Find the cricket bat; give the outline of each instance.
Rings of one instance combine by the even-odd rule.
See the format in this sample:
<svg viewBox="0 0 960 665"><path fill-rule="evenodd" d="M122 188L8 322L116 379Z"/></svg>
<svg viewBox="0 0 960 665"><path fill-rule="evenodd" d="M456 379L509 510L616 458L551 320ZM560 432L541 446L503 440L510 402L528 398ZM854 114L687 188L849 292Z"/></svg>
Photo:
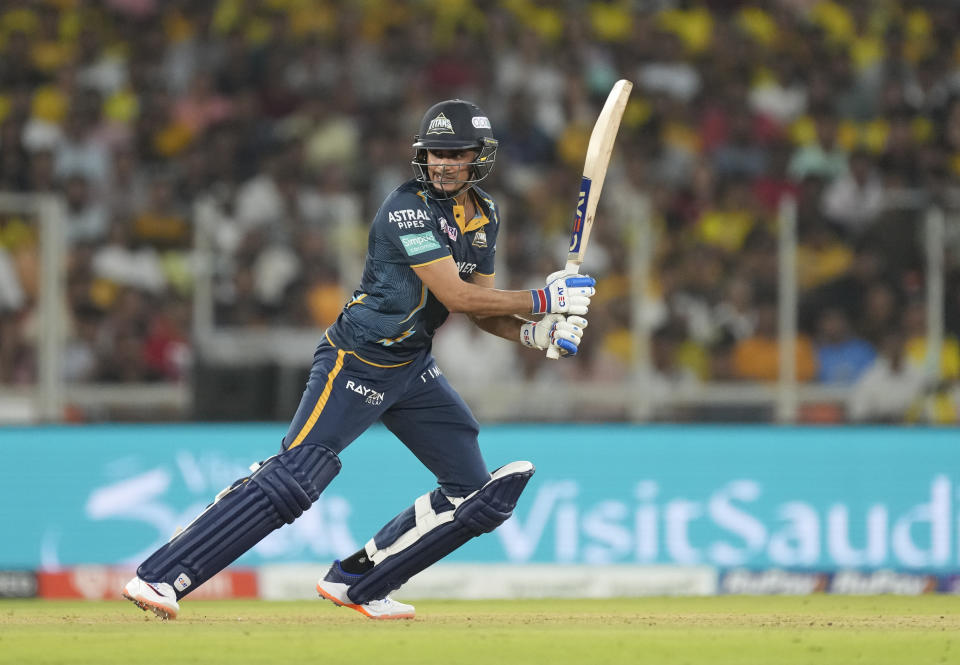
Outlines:
<svg viewBox="0 0 960 665"><path fill-rule="evenodd" d="M627 80L619 80L612 88L593 128L587 150L566 265L566 271L578 272L583 261L594 221L597 206L608 167L614 143L633 84ZM559 358L559 351L554 345L547 349L547 357L554 359Z"/></svg>

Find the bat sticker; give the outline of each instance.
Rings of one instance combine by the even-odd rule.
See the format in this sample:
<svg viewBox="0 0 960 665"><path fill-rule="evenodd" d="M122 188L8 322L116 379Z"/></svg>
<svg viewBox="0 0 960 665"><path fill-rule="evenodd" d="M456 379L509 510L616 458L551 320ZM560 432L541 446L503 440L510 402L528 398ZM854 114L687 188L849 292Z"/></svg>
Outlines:
<svg viewBox="0 0 960 665"><path fill-rule="evenodd" d="M580 247L586 212L590 195L591 179L584 176L582 179L578 203L576 210L576 217L574 221L570 244L569 252L573 253L578 251Z"/></svg>

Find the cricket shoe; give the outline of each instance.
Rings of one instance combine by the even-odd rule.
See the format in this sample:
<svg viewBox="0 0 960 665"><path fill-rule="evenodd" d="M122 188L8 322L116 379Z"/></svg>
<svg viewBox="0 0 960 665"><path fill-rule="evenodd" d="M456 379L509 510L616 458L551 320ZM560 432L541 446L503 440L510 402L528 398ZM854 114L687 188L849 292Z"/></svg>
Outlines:
<svg viewBox="0 0 960 665"><path fill-rule="evenodd" d="M350 585L358 580L363 576L347 573L342 570L338 559L332 565L326 576L317 583L317 590L320 595L339 606L353 609L372 619L412 619L416 615L414 606L398 602L389 597L373 600L360 604L354 603L347 594Z"/></svg>
<svg viewBox="0 0 960 665"><path fill-rule="evenodd" d="M123 597L133 602L142 610L150 610L163 620L176 619L179 608L173 588L168 583L148 583L138 577L134 577L125 586L122 592Z"/></svg>

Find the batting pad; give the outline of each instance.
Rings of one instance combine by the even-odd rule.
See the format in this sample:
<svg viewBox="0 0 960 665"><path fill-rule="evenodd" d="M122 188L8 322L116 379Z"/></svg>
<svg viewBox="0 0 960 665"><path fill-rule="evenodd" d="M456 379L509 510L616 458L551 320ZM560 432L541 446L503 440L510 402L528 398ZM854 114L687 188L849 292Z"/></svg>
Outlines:
<svg viewBox="0 0 960 665"><path fill-rule="evenodd" d="M149 583L167 582L174 588L179 599L205 582L283 524L292 522L309 508L342 467L338 456L326 447L316 444L304 443L268 459L250 477L239 480L218 495L216 500L186 528L142 563L136 572L140 578Z"/></svg>
<svg viewBox="0 0 960 665"><path fill-rule="evenodd" d="M421 497L414 503L415 524L388 546L379 549L374 540L368 542L365 549L371 560L375 563L374 568L349 587L347 594L354 603L361 604L384 597L401 586L410 578L446 556L474 537L492 531L510 517L523 490L535 471L533 464L526 461L518 461L499 468L482 488L462 499L447 498L457 508L439 513L435 511L430 493Z"/></svg>

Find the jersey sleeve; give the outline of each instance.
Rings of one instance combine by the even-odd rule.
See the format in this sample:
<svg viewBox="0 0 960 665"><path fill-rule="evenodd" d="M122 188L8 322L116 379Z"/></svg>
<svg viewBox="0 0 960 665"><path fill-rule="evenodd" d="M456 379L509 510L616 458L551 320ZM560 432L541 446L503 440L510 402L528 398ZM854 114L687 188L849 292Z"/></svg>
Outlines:
<svg viewBox="0 0 960 665"><path fill-rule="evenodd" d="M424 201L413 192L396 192L387 199L374 219L374 226L379 240L377 253L382 255L374 258L395 263L402 263L412 266L424 265L451 255L448 245L441 239L437 221Z"/></svg>

